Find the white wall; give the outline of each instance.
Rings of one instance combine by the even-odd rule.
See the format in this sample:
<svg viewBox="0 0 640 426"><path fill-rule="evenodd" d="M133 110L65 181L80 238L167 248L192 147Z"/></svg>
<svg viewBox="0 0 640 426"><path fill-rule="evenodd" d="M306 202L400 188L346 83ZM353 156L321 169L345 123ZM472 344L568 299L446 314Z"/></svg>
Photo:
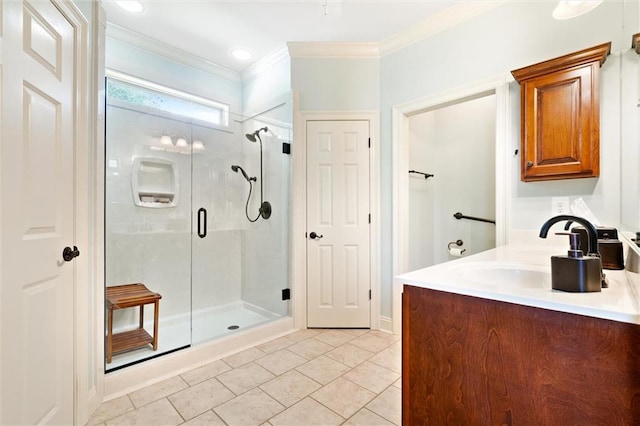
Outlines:
<svg viewBox="0 0 640 426"><path fill-rule="evenodd" d="M611 41L613 53L601 69L601 176L597 179L584 179L529 183L519 183L519 158L512 154L520 143L520 122L519 86L514 81L511 85L511 120L509 158L513 158L513 187L511 206L512 229L537 229L550 214L552 196L583 197L603 223L618 223L620 214L619 136L620 132L619 102L620 96L619 78L620 50L629 50L629 40L621 40L622 5L618 2L605 2L588 14L568 21L556 21L551 16L554 2L507 2L501 6L380 59L382 160L381 169L381 199L383 228L382 243L382 315L389 315L391 311L392 264L391 247L392 200L391 177L391 116L387 112L395 105L496 76L510 74L511 70L606 42Z"/></svg>
<svg viewBox="0 0 640 426"><path fill-rule="evenodd" d="M291 58L291 82L293 90L297 92L299 97L299 111L363 111L378 110L380 105L380 71L378 59L330 58Z"/></svg>
<svg viewBox="0 0 640 426"><path fill-rule="evenodd" d="M426 180L420 175L409 175L409 270L415 270L453 259L447 252L448 242L462 240L466 256L495 247L495 226L487 223L454 219L453 214L457 212L481 218L495 219L495 122L496 100L494 94L480 98L448 106L414 116L409 119L410 132L409 145L409 169L435 174Z"/></svg>

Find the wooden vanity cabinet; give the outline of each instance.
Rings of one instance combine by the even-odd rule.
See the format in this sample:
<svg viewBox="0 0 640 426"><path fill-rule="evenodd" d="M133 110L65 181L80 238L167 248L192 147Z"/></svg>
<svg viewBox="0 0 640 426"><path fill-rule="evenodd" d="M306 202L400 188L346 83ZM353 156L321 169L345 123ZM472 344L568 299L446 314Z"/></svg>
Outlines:
<svg viewBox="0 0 640 426"><path fill-rule="evenodd" d="M610 51L611 43L607 43L561 57L512 71L512 75L521 85L521 181L531 181L593 177L599 177L599 71Z"/></svg>
<svg viewBox="0 0 640 426"><path fill-rule="evenodd" d="M608 320L404 285L402 304L402 425L640 425L640 325Z"/></svg>

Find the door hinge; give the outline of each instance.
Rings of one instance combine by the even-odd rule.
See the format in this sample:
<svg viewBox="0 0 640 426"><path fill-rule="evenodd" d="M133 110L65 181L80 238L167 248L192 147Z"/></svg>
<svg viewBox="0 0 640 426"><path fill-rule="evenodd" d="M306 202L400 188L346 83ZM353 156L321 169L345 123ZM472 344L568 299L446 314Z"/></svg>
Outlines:
<svg viewBox="0 0 640 426"><path fill-rule="evenodd" d="M369 291L369 300L371 300L372 294L371 288Z"/></svg>
<svg viewBox="0 0 640 426"><path fill-rule="evenodd" d="M290 289L286 288L288 289L282 289L282 300L290 300Z"/></svg>
<svg viewBox="0 0 640 426"><path fill-rule="evenodd" d="M369 212L368 219L368 223L371 224L371 215Z"/></svg>
<svg viewBox="0 0 640 426"><path fill-rule="evenodd" d="M368 138L368 146L370 149L371 145L371 138Z"/></svg>

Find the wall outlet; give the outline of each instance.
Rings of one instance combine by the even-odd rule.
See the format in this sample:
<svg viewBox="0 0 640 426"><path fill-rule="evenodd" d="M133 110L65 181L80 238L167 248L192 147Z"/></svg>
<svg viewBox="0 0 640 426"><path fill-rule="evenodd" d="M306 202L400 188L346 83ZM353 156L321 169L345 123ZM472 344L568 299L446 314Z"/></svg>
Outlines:
<svg viewBox="0 0 640 426"><path fill-rule="evenodd" d="M552 197L552 215L564 215L571 214L569 198L567 197Z"/></svg>

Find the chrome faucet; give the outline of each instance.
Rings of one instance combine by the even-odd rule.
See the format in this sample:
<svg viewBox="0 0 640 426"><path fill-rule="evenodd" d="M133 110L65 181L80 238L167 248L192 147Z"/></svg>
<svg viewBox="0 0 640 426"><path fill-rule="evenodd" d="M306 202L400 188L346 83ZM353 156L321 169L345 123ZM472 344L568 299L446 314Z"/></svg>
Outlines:
<svg viewBox="0 0 640 426"><path fill-rule="evenodd" d="M571 221L576 222L584 226L588 234L588 251L587 255L600 258L600 255L598 247L598 236L596 228L592 223L585 219L577 216L569 215L558 215L547 220L541 227L539 237L542 238L546 238L549 230L552 225L558 222L565 221ZM600 266L601 286L604 288L608 287L606 276L602 271L602 262L600 262Z"/></svg>

